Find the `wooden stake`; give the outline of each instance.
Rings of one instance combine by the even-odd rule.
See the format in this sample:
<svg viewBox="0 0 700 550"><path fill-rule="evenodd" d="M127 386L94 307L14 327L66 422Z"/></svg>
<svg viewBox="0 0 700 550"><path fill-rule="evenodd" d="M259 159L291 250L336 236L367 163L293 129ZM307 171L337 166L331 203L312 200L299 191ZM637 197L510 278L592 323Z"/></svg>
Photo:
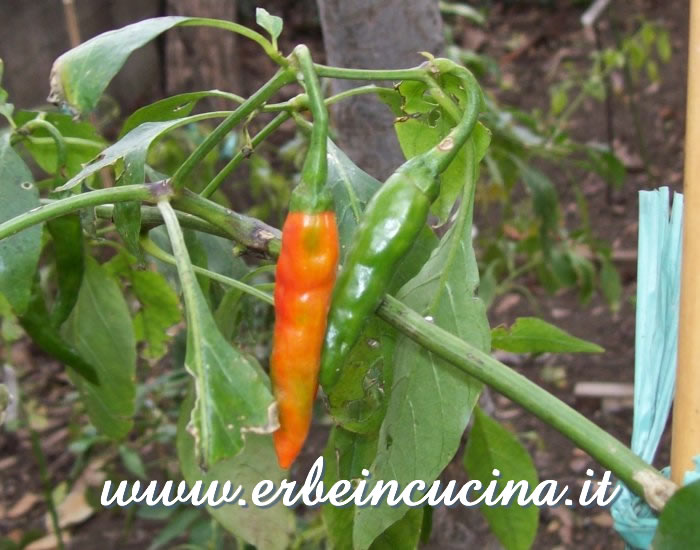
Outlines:
<svg viewBox="0 0 700 550"><path fill-rule="evenodd" d="M694 469L693 457L700 454L700 0L690 0L690 25L685 148L684 183L683 252L680 302L678 365L673 418L671 460L671 479L680 484L686 471Z"/></svg>
<svg viewBox="0 0 700 550"><path fill-rule="evenodd" d="M77 47L81 42L81 40L78 19L74 0L63 0L64 12L66 23L66 27L69 35L70 47L73 48Z"/></svg>

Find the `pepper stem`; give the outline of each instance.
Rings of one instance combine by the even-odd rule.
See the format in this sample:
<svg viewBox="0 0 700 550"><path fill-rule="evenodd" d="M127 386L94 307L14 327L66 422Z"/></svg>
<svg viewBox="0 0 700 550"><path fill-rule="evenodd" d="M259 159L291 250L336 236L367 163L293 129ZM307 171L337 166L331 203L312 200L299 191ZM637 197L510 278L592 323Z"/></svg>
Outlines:
<svg viewBox="0 0 700 550"><path fill-rule="evenodd" d="M425 155L437 173L442 173L449 165L471 135L478 118L482 103L482 97L480 88L476 80L470 71L455 64L451 64L447 71L457 77L463 85L466 95L465 105L462 117L454 128L435 146ZM441 62L446 60L435 60Z"/></svg>
<svg viewBox="0 0 700 550"><path fill-rule="evenodd" d="M306 90L313 119L309 150L304 163L301 176L301 183L294 189L290 202L290 211L300 211L312 213L329 210L332 206L332 202L330 194L326 187L328 169L327 161L328 113L321 90L319 79L314 67L308 47L299 44L294 50L293 54L297 61L301 75L301 82Z"/></svg>

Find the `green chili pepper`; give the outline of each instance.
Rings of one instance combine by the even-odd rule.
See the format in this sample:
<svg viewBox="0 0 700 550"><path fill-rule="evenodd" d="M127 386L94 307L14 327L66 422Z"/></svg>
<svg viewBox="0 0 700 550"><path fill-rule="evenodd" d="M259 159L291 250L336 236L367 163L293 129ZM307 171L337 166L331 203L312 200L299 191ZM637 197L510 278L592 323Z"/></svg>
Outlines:
<svg viewBox="0 0 700 550"><path fill-rule="evenodd" d="M434 60L461 79L466 95L465 109L461 119L448 135L433 148L407 161L394 172L376 193L367 206L360 224L356 229L351 246L337 280L328 319L324 348L321 361L320 382L327 390L337 382L345 359L358 339L367 319L378 306L399 261L408 251L427 220L430 205L437 197L439 190L439 177L468 139L476 123L481 104L481 91L470 72L445 60Z"/></svg>

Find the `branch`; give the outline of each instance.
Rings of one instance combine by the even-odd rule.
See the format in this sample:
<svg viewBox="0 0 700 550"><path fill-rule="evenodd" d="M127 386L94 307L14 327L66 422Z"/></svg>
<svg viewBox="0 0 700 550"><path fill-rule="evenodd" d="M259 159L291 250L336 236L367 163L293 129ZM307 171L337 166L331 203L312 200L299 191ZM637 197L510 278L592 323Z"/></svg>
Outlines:
<svg viewBox="0 0 700 550"><path fill-rule="evenodd" d="M206 18L193 18L181 24L181 26L189 26L204 25L224 29L241 35L252 40L262 47L266 54L276 63L282 67L287 67L289 63L287 59L280 54L270 41L267 40L264 36L257 32L242 25L233 22L216 19Z"/></svg>
<svg viewBox="0 0 700 550"><path fill-rule="evenodd" d="M230 233L223 230L193 215L177 211L176 215L181 226L202 232L230 239ZM141 219L142 229L146 231L165 224L160 211L156 206L141 206ZM109 220L113 220L114 204L105 204L95 207L95 214L97 218ZM42 198L42 202L46 200Z"/></svg>
<svg viewBox="0 0 700 550"><path fill-rule="evenodd" d="M50 138L55 142L57 159L55 176L59 177L66 164L66 141L58 129L52 124L42 118L42 115L27 122L15 132L20 136L32 140L31 132L36 128L44 129L50 134Z"/></svg>
<svg viewBox="0 0 700 550"><path fill-rule="evenodd" d="M243 160L252 154L253 149L256 147L283 124L287 120L292 116L289 112L284 111L279 114L271 121L251 139L249 146L245 146L240 150L234 156L207 185L201 193L201 196L207 198L215 192L227 176L237 168Z"/></svg>
<svg viewBox="0 0 700 550"><path fill-rule="evenodd" d="M495 389L562 433L606 467L613 471L630 489L648 502L652 508L660 510L676 488L674 484L645 462L619 441L559 399L502 363L441 328L434 325L394 298L386 295L377 312L380 317L408 337L461 370ZM179 220L185 220L197 229L222 235L266 256L278 256L281 244L280 231L258 220L239 214L184 189L182 195L171 198L173 205L180 209ZM105 215L112 210L108 203L132 200L154 201L171 191L164 181L152 184L124 186L93 191L52 202L0 224L0 240L33 225L86 207L103 205L97 212ZM144 207L148 219L161 224L163 217L151 215L151 209Z"/></svg>
<svg viewBox="0 0 700 550"><path fill-rule="evenodd" d="M294 81L294 74L288 70L280 70L265 84L246 100L216 127L196 148L178 168L171 178L171 184L173 189L177 190L183 187L187 178L198 163L239 123L252 113L285 85Z"/></svg>
<svg viewBox="0 0 700 550"><path fill-rule="evenodd" d="M380 317L408 337L464 372L478 379L515 402L560 432L588 453L602 465L611 470L635 493L646 500L651 507L658 510L662 508L677 486L644 461L618 440L552 394L497 360L450 333L431 323L393 297L386 295L377 312Z"/></svg>
<svg viewBox="0 0 700 550"><path fill-rule="evenodd" d="M150 184L128 185L91 191L52 202L31 210L0 224L0 240L13 235L32 226L43 222L87 207L110 203L133 201L155 202L159 197L170 193L170 188L165 181Z"/></svg>
<svg viewBox="0 0 700 550"><path fill-rule="evenodd" d="M195 273L201 275L230 287L235 288L245 293L255 297L265 302L270 305L274 304L273 298L270 294L243 282L220 274L193 264L192 268ZM144 251L156 259L171 265L178 266L175 257L160 248L149 238L146 237L141 239L141 245ZM176 218L180 219L180 217L176 212Z"/></svg>
<svg viewBox="0 0 700 550"><path fill-rule="evenodd" d="M354 80L392 81L407 80L411 80L424 81L428 74L428 68L422 65L416 68L387 70L357 69L334 67L318 64L314 64L314 68L319 77L325 77Z"/></svg>
<svg viewBox="0 0 700 550"><path fill-rule="evenodd" d="M614 472L630 489L648 502L652 508L660 510L676 488L674 484L636 455L625 445L556 397L497 360L443 329L434 325L394 298L386 295L376 314L405 335L454 366L495 389L556 429L597 460L600 464ZM227 234L240 236L236 240L247 246L261 251L270 256L279 254L280 232L252 218L244 217L189 192L187 196L172 200L181 209L202 217L217 227L227 226ZM213 206L215 211L207 212Z"/></svg>
<svg viewBox="0 0 700 550"><path fill-rule="evenodd" d="M257 252L266 257L277 256L281 247L281 232L259 220L237 213L232 210L213 202L185 189L181 194L172 198L171 203L173 207L181 211L199 217L224 232L226 237L239 243L249 249Z"/></svg>

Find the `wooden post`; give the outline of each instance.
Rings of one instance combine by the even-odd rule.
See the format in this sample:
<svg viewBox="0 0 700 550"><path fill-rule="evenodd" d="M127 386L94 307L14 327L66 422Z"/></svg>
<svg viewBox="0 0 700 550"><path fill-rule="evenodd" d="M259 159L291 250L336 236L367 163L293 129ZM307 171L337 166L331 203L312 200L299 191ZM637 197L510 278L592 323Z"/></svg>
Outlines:
<svg viewBox="0 0 700 550"><path fill-rule="evenodd" d="M683 248L680 304L678 362L672 433L671 477L674 482L680 484L686 471L694 469L692 458L700 453L700 0L690 0L690 22L684 178Z"/></svg>

